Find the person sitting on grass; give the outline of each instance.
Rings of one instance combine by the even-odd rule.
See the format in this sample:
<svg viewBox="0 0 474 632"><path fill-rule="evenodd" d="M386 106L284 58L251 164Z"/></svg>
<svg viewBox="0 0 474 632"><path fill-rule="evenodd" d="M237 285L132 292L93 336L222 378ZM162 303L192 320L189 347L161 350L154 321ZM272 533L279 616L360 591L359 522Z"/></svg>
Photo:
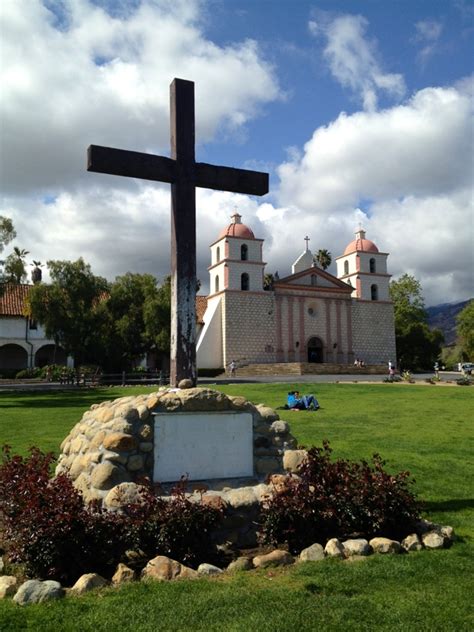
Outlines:
<svg viewBox="0 0 474 632"><path fill-rule="evenodd" d="M316 410L320 408L319 403L313 395L307 395L300 397L299 391L292 391L288 393L287 404L288 408L292 410Z"/></svg>

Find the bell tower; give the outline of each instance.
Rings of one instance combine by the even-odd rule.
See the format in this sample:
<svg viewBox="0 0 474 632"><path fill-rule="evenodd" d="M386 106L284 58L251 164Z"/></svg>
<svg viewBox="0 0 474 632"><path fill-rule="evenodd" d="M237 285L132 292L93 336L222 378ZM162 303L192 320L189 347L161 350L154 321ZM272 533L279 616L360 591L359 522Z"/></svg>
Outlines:
<svg viewBox="0 0 474 632"><path fill-rule="evenodd" d="M236 210L231 217L231 223L222 230L217 240L210 246L211 254L211 264L208 269L210 276L210 296L226 290L249 291L263 291L264 268L266 264L262 260L263 239L255 238L253 231L241 221L241 216Z"/></svg>
<svg viewBox="0 0 474 632"><path fill-rule="evenodd" d="M356 239L349 243L345 250L343 255L336 258L337 268L337 277L353 287L352 298L368 301L390 301L389 286L391 275L387 273L387 263L388 253L381 253L375 243L367 239L365 230L360 227L355 234Z"/></svg>

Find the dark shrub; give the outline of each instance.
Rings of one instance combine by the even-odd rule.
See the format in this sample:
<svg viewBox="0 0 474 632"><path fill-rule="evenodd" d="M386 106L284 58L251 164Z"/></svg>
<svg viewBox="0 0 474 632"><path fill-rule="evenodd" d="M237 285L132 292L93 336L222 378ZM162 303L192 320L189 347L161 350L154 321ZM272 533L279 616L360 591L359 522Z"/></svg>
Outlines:
<svg viewBox="0 0 474 632"><path fill-rule="evenodd" d="M407 471L392 475L383 470L385 464L378 455L374 455L371 465L365 461L359 463L341 459L330 461L331 451L328 442L324 442L322 448L311 448L308 452L308 457L299 470L300 479L292 479L287 489L278 492L264 504L261 517L261 541L267 543L287 543L292 551L298 551L315 542L322 542L331 537L346 537L357 534L369 537L380 536L401 538L413 531L414 524L419 518L420 505L409 489L412 482Z"/></svg>
<svg viewBox="0 0 474 632"><path fill-rule="evenodd" d="M215 509L188 501L180 489L168 502L156 497L151 490L145 491L143 505L127 505L122 513L103 511L95 502L85 508L81 495L64 474L50 480L49 473L54 457L32 448L29 457L12 456L8 447L3 447L3 463L0 466L0 511L4 524L4 545L11 561L24 563L27 575L58 580L65 583L72 583L84 572L96 572L106 576L112 573L118 562L124 561L126 549L141 549L151 556L163 554L185 563L202 562L211 549L211 530L219 521L220 513Z"/></svg>
<svg viewBox="0 0 474 632"><path fill-rule="evenodd" d="M28 369L23 369L17 372L15 376L16 379L32 379L41 377L41 369L37 368L30 368Z"/></svg>
<svg viewBox="0 0 474 632"><path fill-rule="evenodd" d="M182 484L176 486L167 500L156 496L151 489L146 489L142 496L142 503L135 505L128 505L123 509L127 518L126 527L130 544L135 548L139 548L149 556L154 556L160 554L169 556L186 564L195 565L203 561L208 561L212 555L212 544L211 537L213 529L218 525L222 517L221 512L212 507L199 503L190 502L186 497L185 493L186 481L182 480Z"/></svg>

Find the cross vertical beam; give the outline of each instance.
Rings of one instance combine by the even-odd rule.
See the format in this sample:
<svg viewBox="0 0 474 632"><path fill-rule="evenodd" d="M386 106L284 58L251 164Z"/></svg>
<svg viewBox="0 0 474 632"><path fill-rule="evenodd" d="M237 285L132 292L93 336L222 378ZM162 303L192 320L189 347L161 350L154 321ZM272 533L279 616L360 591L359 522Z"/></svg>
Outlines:
<svg viewBox="0 0 474 632"><path fill-rule="evenodd" d="M137 178L158 182L166 182L172 184L171 247L171 269L172 273L171 290L171 369L170 382L175 387L182 378L190 379L195 384L197 379L195 342L196 338L196 239L195 186L251 195L265 195L269 189L269 175L265 173L195 162L194 82L174 78L170 88L171 124L171 158L132 151L94 145L89 146L87 154L87 170L99 173Z"/></svg>
<svg viewBox="0 0 474 632"><path fill-rule="evenodd" d="M196 311L195 307L197 282L196 275L196 236L195 171L195 133L194 88L193 82L175 79L171 84L170 95L171 125L171 159L176 161L175 179L171 186L172 202L171 225L171 359L170 383L175 386L183 378L191 379L194 385L197 379L196 370Z"/></svg>

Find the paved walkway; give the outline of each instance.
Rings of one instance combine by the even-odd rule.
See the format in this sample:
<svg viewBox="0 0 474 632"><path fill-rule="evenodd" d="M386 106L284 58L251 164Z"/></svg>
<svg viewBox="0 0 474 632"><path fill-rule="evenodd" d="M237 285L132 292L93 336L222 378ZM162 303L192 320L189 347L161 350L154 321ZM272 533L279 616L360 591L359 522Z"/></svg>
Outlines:
<svg viewBox="0 0 474 632"><path fill-rule="evenodd" d="M279 383L296 384L307 383L311 384L326 383L382 383L387 374L373 375L291 375L239 377L238 374L232 378L221 376L210 378L200 378L197 386L210 386L214 384L238 384L261 383ZM30 383L19 383L0 380L0 392L11 391L53 391L82 389L91 387L64 385L57 383L38 382ZM459 372L440 372L441 382L454 381L462 376ZM416 382L423 383L426 379L433 377L433 373L421 373L413 376Z"/></svg>

